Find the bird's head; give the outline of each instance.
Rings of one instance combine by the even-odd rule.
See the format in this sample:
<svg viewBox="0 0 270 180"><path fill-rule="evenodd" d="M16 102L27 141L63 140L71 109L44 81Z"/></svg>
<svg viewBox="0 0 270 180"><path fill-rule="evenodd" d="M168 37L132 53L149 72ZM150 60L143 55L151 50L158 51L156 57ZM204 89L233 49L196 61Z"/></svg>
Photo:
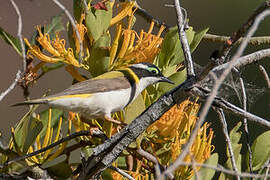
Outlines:
<svg viewBox="0 0 270 180"><path fill-rule="evenodd" d="M143 89L150 85L160 82L166 82L172 84L174 84L174 82L165 77L161 72L158 67L150 63L143 62L143 63L134 64L129 67L136 75L138 77L139 81L139 86Z"/></svg>

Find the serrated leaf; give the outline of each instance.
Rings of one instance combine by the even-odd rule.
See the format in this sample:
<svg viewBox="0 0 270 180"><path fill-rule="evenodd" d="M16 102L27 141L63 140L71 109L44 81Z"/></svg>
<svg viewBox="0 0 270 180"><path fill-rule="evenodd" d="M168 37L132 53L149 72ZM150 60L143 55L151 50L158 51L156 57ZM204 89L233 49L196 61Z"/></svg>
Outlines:
<svg viewBox="0 0 270 180"><path fill-rule="evenodd" d="M269 142L270 136L270 131L266 131L255 139L254 143L253 143L251 148L252 150L252 169L255 171L260 169L263 164L267 161L270 156L270 140Z"/></svg>
<svg viewBox="0 0 270 180"><path fill-rule="evenodd" d="M215 173L215 170L214 169L202 167L199 171L198 173L200 178L201 179L208 180L212 179ZM211 155L210 158L203 164L214 166L216 166L218 162L218 155L219 154L215 153ZM191 180L195 180L196 179L194 175L191 179Z"/></svg>
<svg viewBox="0 0 270 180"><path fill-rule="evenodd" d="M20 40L7 32L2 28L0 26L0 38L6 42L7 44L11 45L14 49L20 56L22 55L21 50L22 52L21 47Z"/></svg>
<svg viewBox="0 0 270 180"><path fill-rule="evenodd" d="M97 41L101 36L101 35L105 33L109 26L110 22L112 18L112 9L109 2L106 3L107 10L100 9L96 9L92 7L88 12L86 16L86 24L88 35L94 39L94 41Z"/></svg>
<svg viewBox="0 0 270 180"><path fill-rule="evenodd" d="M129 124L138 116L145 110L145 104L143 98L144 97L140 94L133 102L126 107L125 114L125 123Z"/></svg>
<svg viewBox="0 0 270 180"><path fill-rule="evenodd" d="M108 71L110 60L110 52L109 50L111 39L109 34L105 33L96 41L91 49L90 53L90 57L88 61L89 69L90 72L93 77L95 77L104 73Z"/></svg>
<svg viewBox="0 0 270 180"><path fill-rule="evenodd" d="M209 29L210 28L206 28L200 31L195 33L194 37L190 45L190 51L192 52L196 49L203 37L207 32Z"/></svg>
<svg viewBox="0 0 270 180"><path fill-rule="evenodd" d="M63 116L63 111L61 110L52 108L51 123L51 128L56 128L58 125L60 117ZM40 119L43 125L43 128L40 134L40 136L41 138L45 136L47 128L48 121L49 115L49 109L46 110L40 113Z"/></svg>

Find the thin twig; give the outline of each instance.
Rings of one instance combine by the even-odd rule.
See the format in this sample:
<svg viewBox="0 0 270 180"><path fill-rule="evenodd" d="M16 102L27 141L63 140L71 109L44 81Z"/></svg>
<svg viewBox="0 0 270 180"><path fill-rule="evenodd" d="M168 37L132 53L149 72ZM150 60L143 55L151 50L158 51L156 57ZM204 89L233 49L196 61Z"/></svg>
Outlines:
<svg viewBox="0 0 270 180"><path fill-rule="evenodd" d="M13 90L17 83L21 78L21 74L22 74L20 70L19 69L16 75L16 77L12 84L7 88L9 89L7 89L3 92L0 94L0 101L2 101L2 100L9 92Z"/></svg>
<svg viewBox="0 0 270 180"><path fill-rule="evenodd" d="M239 68L243 67L249 64L254 63L264 58L270 57L270 49L263 49L265 50L260 50L253 53L249 54L245 56L243 56L237 59L237 62L235 62L234 67L238 69ZM217 71L221 71L227 68L230 62L227 62L227 63L220 65L216 67L212 70L213 72Z"/></svg>
<svg viewBox="0 0 270 180"><path fill-rule="evenodd" d="M88 14L88 5L86 1L87 0L83 0L83 2L85 14Z"/></svg>
<svg viewBox="0 0 270 180"><path fill-rule="evenodd" d="M226 57L229 53L233 46L240 38L244 36L247 31L253 26L255 22L257 17L259 17L259 13L260 14L270 7L270 1L268 0L267 0L259 6L249 18L238 30L238 31L233 33L230 38L227 42L223 47L221 51L220 56L221 58L225 59ZM242 42L249 42L250 40L250 36L247 41L246 39Z"/></svg>
<svg viewBox="0 0 270 180"><path fill-rule="evenodd" d="M112 166L109 167L109 168L117 172L123 176L124 177L130 180L136 180L134 178L127 173L120 169L116 167Z"/></svg>
<svg viewBox="0 0 270 180"><path fill-rule="evenodd" d="M23 42L22 33L22 19L20 11L18 7L14 1L12 0L10 0L17 14L18 18L18 30L17 35L20 41L21 49L21 53L23 61L22 70L18 70L16 76L16 77L13 82L5 91L0 94L0 101L10 92L14 89L16 85L23 75L25 73L26 69L26 59L25 50L25 46Z"/></svg>
<svg viewBox="0 0 270 180"><path fill-rule="evenodd" d="M18 30L17 35L20 41L21 49L22 53L21 53L23 60L23 64L22 68L23 67L22 71L25 72L26 72L26 65L27 67L26 61L25 46L22 35L22 17L20 11L18 7L14 1L15 0L10 0L14 8L15 9L18 16Z"/></svg>
<svg viewBox="0 0 270 180"><path fill-rule="evenodd" d="M221 76L216 82L213 88L211 93L208 97L204 106L201 112L199 120L197 121L189 139L185 147L180 155L174 163L168 167L166 171L165 170L159 178L163 178L165 174L172 172L174 172L187 154L196 137L196 133L203 123L208 112L217 94L219 88L236 63L238 58L240 57L244 50L250 37L252 36L257 29L260 23L266 16L270 15L270 10L265 10L267 11L264 11L256 17L255 21L248 33L245 40L242 43L233 57L231 61L228 66L222 74Z"/></svg>
<svg viewBox="0 0 270 180"><path fill-rule="evenodd" d="M155 169L157 169L157 166L159 171L156 173L160 174L161 170L160 172L160 168L161 166L156 157L146 151L145 152L142 148L138 148L136 152L141 155L141 156L154 163L155 163ZM174 175L173 174L169 174L168 177L169 179L173 179L174 177Z"/></svg>
<svg viewBox="0 0 270 180"><path fill-rule="evenodd" d="M229 36L223 36L211 34L206 33L203 37L203 40L210 41L210 42L227 43L230 38ZM270 44L270 37L268 36L261 36L257 37L253 37L251 38L250 39L248 42L249 45L253 45L256 46L264 44ZM245 38L240 38L239 40L234 43L236 44L240 44L244 39Z"/></svg>
<svg viewBox="0 0 270 180"><path fill-rule="evenodd" d="M44 148L41 149L25 155L23 156L18 157L12 160L8 161L3 165L6 166L15 162L21 161L22 160L36 155L46 151L62 143L78 137L83 136L87 136L91 134L90 131L79 131L74 133L69 136L63 138L56 142L49 145Z"/></svg>
<svg viewBox="0 0 270 180"><path fill-rule="evenodd" d="M249 173L241 172L243 173L238 173L232 170L227 169L220 165L215 166L207 164L203 164L195 162L194 161L194 166L202 167L212 169L216 171L222 172L229 175L238 176L242 178L251 178L258 179L267 177L268 179L270 176L270 175L266 175L262 174L264 175L259 174ZM181 166L191 166L192 164L192 162L182 162L178 165Z"/></svg>
<svg viewBox="0 0 270 180"><path fill-rule="evenodd" d="M185 32L185 23L186 19L184 19L181 9L180 3L179 0L174 0L176 13L177 14L177 18L178 32L180 40L182 46L182 50L184 54L185 58L185 66L187 70L187 76L190 77L195 76L195 74L192 59L190 49Z"/></svg>
<svg viewBox="0 0 270 180"><path fill-rule="evenodd" d="M200 176L197 170L195 165L196 161L194 158L193 156L191 160L193 161L191 161L192 163L192 168L194 172L195 176L195 180L200 180Z"/></svg>
<svg viewBox="0 0 270 180"><path fill-rule="evenodd" d="M74 30L75 30L75 33L80 45L79 58L79 63L82 63L82 57L83 59L82 54L83 48L82 39L81 39L79 31L76 25L75 21L73 17L70 13L65 7L65 6L61 4L58 0L51 0L58 6L63 10L70 21Z"/></svg>
<svg viewBox="0 0 270 180"><path fill-rule="evenodd" d="M268 172L269 174L270 164L270 158L269 158L266 165L266 170L264 180L267 180ZM262 169L264 169L263 167Z"/></svg>
<svg viewBox="0 0 270 180"><path fill-rule="evenodd" d="M265 69L262 65L259 65L259 68L262 73L267 84L268 89L270 90L270 80L266 70Z"/></svg>
<svg viewBox="0 0 270 180"><path fill-rule="evenodd" d="M249 133L248 127L247 118L244 118L243 121L244 129L246 137L247 142L246 143L248 149L249 157L249 169L251 173L253 172L252 167L252 156L251 143ZM247 98L246 91L243 79L239 74L239 78L242 92L243 103L243 107L244 111L247 111Z"/></svg>
<svg viewBox="0 0 270 180"><path fill-rule="evenodd" d="M223 133L225 137L227 145L228 145L228 148L230 156L229 158L230 158L232 166L232 169L239 174L239 171L238 171L236 163L234 154L230 138L228 132L227 125L224 113L222 109L218 109L216 110L219 116L220 121L221 121ZM237 179L240 180L240 178L241 177L237 176Z"/></svg>

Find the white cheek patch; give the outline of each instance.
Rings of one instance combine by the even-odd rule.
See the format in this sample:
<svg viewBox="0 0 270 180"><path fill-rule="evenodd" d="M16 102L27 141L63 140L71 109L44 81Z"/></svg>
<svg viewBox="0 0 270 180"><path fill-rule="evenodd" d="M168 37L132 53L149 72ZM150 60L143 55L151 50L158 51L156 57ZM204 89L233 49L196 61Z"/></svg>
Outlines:
<svg viewBox="0 0 270 180"><path fill-rule="evenodd" d="M144 69L147 69L149 67L147 65L141 64L136 64L132 65L132 67Z"/></svg>

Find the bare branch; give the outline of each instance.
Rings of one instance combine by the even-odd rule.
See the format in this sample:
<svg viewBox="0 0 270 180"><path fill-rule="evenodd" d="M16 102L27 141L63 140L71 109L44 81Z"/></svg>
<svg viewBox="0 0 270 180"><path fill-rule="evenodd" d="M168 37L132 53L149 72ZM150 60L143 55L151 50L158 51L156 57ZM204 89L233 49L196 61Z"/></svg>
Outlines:
<svg viewBox="0 0 270 180"><path fill-rule="evenodd" d="M216 110L219 116L219 118L221 122L223 128L222 128L224 136L225 136L226 142L227 143L230 156L232 167L234 171L238 174L239 174L239 172L236 165L235 157L233 151L232 146L228 132L227 125L224 113L222 109L218 109ZM240 180L240 178L237 174L237 179Z"/></svg>
<svg viewBox="0 0 270 180"><path fill-rule="evenodd" d="M230 51L232 47L241 37L245 35L245 34L251 27L252 25L254 28L254 24L256 20L259 16L259 14L260 14L270 7L270 1L268 0L267 0L258 7L245 23L239 28L237 32L234 32L230 38L227 42L223 47L221 51L220 56L221 57L225 58L228 54ZM250 41L250 36L247 41L246 39L242 42L246 42Z"/></svg>
<svg viewBox="0 0 270 180"><path fill-rule="evenodd" d="M136 180L134 178L127 173L120 169L116 167L112 166L109 167L109 168L117 172L123 176L124 177L130 180Z"/></svg>
<svg viewBox="0 0 270 180"><path fill-rule="evenodd" d="M197 171L195 163L196 163L196 161L192 156L192 168L194 172L195 176L195 180L200 180L200 177L198 171Z"/></svg>
<svg viewBox="0 0 270 180"><path fill-rule="evenodd" d="M73 29L75 32L75 33L80 45L79 58L79 63L82 63L82 55L83 47L82 40L80 36L79 31L76 25L75 21L73 17L70 13L65 7L65 6L61 4L58 0L52 0L57 6L63 10L70 21L70 22L72 25Z"/></svg>
<svg viewBox="0 0 270 180"><path fill-rule="evenodd" d="M240 57L244 50L250 37L252 36L257 29L260 23L266 16L270 15L270 10L266 10L260 14L256 18L254 23L248 33L246 38L240 46L236 53L233 57L231 61L228 66L222 74L221 76L216 82L209 97L208 97L204 106L201 112L199 120L197 121L190 137L185 147L180 155L174 163L168 167L166 171L165 170L161 177L162 179L166 174L170 172L174 172L187 154L196 137L196 134L198 130L203 123L208 112L217 94L219 88L236 63L238 58ZM270 124L267 121L263 120L263 123Z"/></svg>
<svg viewBox="0 0 270 180"><path fill-rule="evenodd" d="M22 70L18 70L16 77L12 84L6 90L0 94L0 101L10 92L14 89L16 85L21 78L21 77L26 70L26 61L25 48L25 44L23 43L22 32L22 19L21 14L18 7L14 1L15 0L10 0L17 14L18 18L18 30L17 35L20 41L21 49L22 52L21 53L23 61Z"/></svg>
<svg viewBox="0 0 270 180"><path fill-rule="evenodd" d="M266 70L265 69L262 65L259 65L259 68L262 73L267 84L269 91L270 89L270 80Z"/></svg>
<svg viewBox="0 0 270 180"><path fill-rule="evenodd" d="M160 169L159 166L160 168L160 163L158 161L156 157L146 151L145 152L142 148L138 148L136 152L147 159L148 160L154 163L155 163L155 169L158 169L159 170L158 172L160 175ZM173 179L174 177L174 175L173 174L169 174L168 177L169 179Z"/></svg>
<svg viewBox="0 0 270 180"><path fill-rule="evenodd" d="M212 169L216 171L222 172L229 175L238 176L242 178L251 178L258 179L268 177L269 179L270 175L263 175L259 174L249 173L241 172L243 173L238 173L232 170L226 169L222 166L220 165L215 166L206 164L200 164L202 163L193 162L194 166L196 166ZM181 166L191 166L192 164L192 162L182 162L178 165Z"/></svg>
<svg viewBox="0 0 270 180"><path fill-rule="evenodd" d="M240 68L249 64L254 63L264 58L269 57L270 57L270 49L263 49L265 50L260 50L258 51L245 56L239 57L235 63L234 67L236 68ZM230 62L228 62L226 63L221 65L216 67L216 68L213 69L213 71L218 71L223 70L227 68Z"/></svg>
<svg viewBox="0 0 270 180"><path fill-rule="evenodd" d="M249 155L249 168L251 173L253 172L252 167L252 157L251 142L250 140L248 127L247 118L244 118L243 121L244 129L246 137L247 142L246 143ZM247 111L247 100L246 91L243 79L239 74L239 78L241 86L243 101L243 107L244 111Z"/></svg>
<svg viewBox="0 0 270 180"><path fill-rule="evenodd" d="M91 134L90 131L79 131L74 133L69 136L63 138L56 142L49 145L44 148L41 149L25 155L23 156L18 157L12 160L8 161L5 164L4 162L4 166L6 166L15 162L17 162L25 159L36 155L46 151L62 143L78 137L81 136L87 136Z"/></svg>
<svg viewBox="0 0 270 180"><path fill-rule="evenodd" d="M13 90L17 83L21 78L21 74L22 74L20 70L19 69L16 75L16 77L12 84L10 85L8 89L7 89L3 92L0 94L0 101L2 101L2 100L9 92Z"/></svg>
<svg viewBox="0 0 270 180"><path fill-rule="evenodd" d="M10 0L14 8L15 9L18 16L18 30L17 35L20 41L21 48L23 61L23 70L21 71L25 72L26 70L26 61L25 46L22 35L22 17L18 7L14 1L15 0Z"/></svg>
<svg viewBox="0 0 270 180"><path fill-rule="evenodd" d="M208 33L204 35L203 40L209 41L210 42L227 43L230 38L229 36L223 36L211 34L209 34ZM270 44L270 37L268 36L261 36L257 37L253 37L251 38L250 39L248 42L249 45L253 45L255 46L265 44ZM235 42L235 44L239 44L243 42L244 38L240 38L239 40Z"/></svg>
<svg viewBox="0 0 270 180"><path fill-rule="evenodd" d="M177 14L177 18L178 32L180 40L182 47L183 52L185 57L185 66L187 69L187 73L188 77L196 76L195 75L192 59L190 49L185 32L185 24L186 19L184 19L181 9L180 3L179 0L176 0L174 1L176 13Z"/></svg>

